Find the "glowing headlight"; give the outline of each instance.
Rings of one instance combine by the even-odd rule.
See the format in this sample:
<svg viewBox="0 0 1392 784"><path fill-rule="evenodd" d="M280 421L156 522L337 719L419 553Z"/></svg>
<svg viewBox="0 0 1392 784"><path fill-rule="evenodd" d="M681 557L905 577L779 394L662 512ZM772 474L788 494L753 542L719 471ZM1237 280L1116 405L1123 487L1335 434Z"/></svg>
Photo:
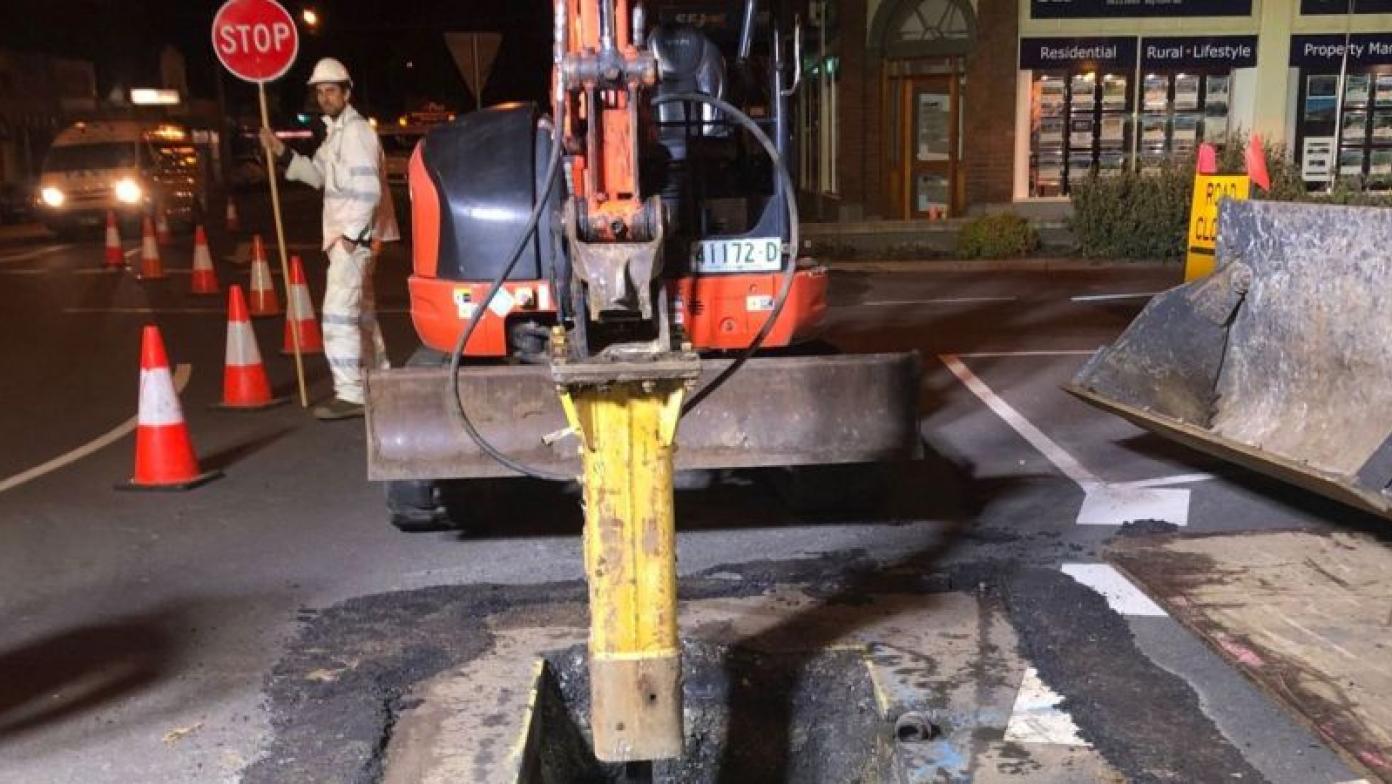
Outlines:
<svg viewBox="0 0 1392 784"><path fill-rule="evenodd" d="M65 195L59 188L49 186L42 189L40 194L43 202L50 207L57 208L62 206L66 199Z"/></svg>
<svg viewBox="0 0 1392 784"><path fill-rule="evenodd" d="M142 196L142 189L137 183L130 179L126 178L116 182L114 188L114 193L117 200L126 204L134 204L139 202Z"/></svg>

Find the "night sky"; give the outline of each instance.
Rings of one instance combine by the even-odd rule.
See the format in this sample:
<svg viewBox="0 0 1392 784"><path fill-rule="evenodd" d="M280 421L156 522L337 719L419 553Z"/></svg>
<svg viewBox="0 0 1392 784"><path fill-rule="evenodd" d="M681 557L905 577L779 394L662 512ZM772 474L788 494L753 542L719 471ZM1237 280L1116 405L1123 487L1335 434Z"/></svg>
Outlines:
<svg viewBox="0 0 1392 784"><path fill-rule="evenodd" d="M330 55L343 59L356 79L355 102L366 112L389 118L429 100L457 109L472 109L473 102L443 42L444 31L501 31L505 37L484 96L485 104L514 99L544 99L550 58L550 0L319 0L283 3L298 18L302 7L313 7L321 18L318 32L310 33L301 25L301 51L295 66L281 81L273 100L284 117L307 105L304 81L317 58ZM159 78L159 51L170 43L185 54L192 95L210 99L216 96L214 80L220 70L211 49L210 22L222 0L0 0L0 47L88 59L96 65L100 93L104 97L114 86L156 86ZM227 76L227 96L233 112L254 112L255 88Z"/></svg>

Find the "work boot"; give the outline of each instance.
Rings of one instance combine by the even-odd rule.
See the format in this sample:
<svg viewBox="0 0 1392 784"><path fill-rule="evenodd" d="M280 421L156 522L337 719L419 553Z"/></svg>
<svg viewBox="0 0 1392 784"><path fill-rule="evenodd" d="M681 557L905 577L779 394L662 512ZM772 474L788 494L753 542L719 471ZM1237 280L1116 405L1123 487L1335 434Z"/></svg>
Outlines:
<svg viewBox="0 0 1392 784"><path fill-rule="evenodd" d="M318 420L327 421L360 417L364 416L364 405L343 400L336 397L327 403L317 406L313 410L313 414Z"/></svg>

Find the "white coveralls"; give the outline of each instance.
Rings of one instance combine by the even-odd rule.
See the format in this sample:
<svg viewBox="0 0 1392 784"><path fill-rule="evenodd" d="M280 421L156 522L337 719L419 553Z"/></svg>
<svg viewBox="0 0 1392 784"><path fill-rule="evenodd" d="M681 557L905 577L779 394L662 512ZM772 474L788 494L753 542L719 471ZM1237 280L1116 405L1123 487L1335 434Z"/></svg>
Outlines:
<svg viewBox="0 0 1392 784"><path fill-rule="evenodd" d="M374 264L369 241L391 242L400 239L391 196L387 183L382 149L373 127L350 105L337 118L323 117L328 135L311 159L294 153L285 176L324 191L323 246L329 257L327 287L322 309L325 354L332 373L336 397L347 402L364 404L363 369L368 366L384 369L390 367L376 314L372 280ZM350 251L339 241L340 237L360 243Z"/></svg>

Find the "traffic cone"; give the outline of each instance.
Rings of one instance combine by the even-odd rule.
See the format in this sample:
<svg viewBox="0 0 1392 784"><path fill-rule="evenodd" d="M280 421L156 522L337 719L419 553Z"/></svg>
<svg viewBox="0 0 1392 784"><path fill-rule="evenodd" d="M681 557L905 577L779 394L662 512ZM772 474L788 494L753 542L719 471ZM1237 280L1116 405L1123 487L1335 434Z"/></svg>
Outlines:
<svg viewBox="0 0 1392 784"><path fill-rule="evenodd" d="M254 332L249 318L247 305L240 285L229 286L229 303L223 399L215 408L245 411L260 410L285 403L289 398L273 398Z"/></svg>
<svg viewBox="0 0 1392 784"><path fill-rule="evenodd" d="M168 220L167 213L161 209L157 214L156 219L156 231L157 241L160 246L170 246L173 242L173 237Z"/></svg>
<svg viewBox="0 0 1392 784"><path fill-rule="evenodd" d="M155 237L155 231L152 219L148 215L143 218L142 232L141 263L139 278L143 280L151 280L162 279L166 277Z"/></svg>
<svg viewBox="0 0 1392 784"><path fill-rule="evenodd" d="M125 259L120 236L117 218L114 211L108 210L105 234L105 252L104 267L109 268L119 268L125 266Z"/></svg>
<svg viewBox="0 0 1392 784"><path fill-rule="evenodd" d="M286 319L282 354L293 355L296 329L298 333L299 350L301 354L322 354L324 349L322 335L314 311L310 293L300 257L291 256L291 280L287 290L288 315Z"/></svg>
<svg viewBox="0 0 1392 784"><path fill-rule="evenodd" d="M190 294L217 294L220 290L219 283L212 262L205 231L202 225L198 225L195 234L195 242L190 290Z"/></svg>
<svg viewBox="0 0 1392 784"><path fill-rule="evenodd" d="M264 245L258 234L253 243L253 257L251 273L250 298L250 312L252 316L261 317L278 315L281 311L279 300L271 276L270 268L266 256Z"/></svg>
<svg viewBox="0 0 1392 784"><path fill-rule="evenodd" d="M158 327L151 325L144 327L142 337L140 384L134 475L131 479L116 486L117 490L187 490L205 483L221 475L219 471L201 472L189 435L171 373L165 349Z"/></svg>
<svg viewBox="0 0 1392 784"><path fill-rule="evenodd" d="M260 234L254 234L252 238L249 255L244 261L239 255L237 262L243 264L248 264L258 258L267 258L265 247Z"/></svg>
<svg viewBox="0 0 1392 784"><path fill-rule="evenodd" d="M239 232L241 228L239 217L235 201L229 196L227 200L225 213L226 229L229 232Z"/></svg>

